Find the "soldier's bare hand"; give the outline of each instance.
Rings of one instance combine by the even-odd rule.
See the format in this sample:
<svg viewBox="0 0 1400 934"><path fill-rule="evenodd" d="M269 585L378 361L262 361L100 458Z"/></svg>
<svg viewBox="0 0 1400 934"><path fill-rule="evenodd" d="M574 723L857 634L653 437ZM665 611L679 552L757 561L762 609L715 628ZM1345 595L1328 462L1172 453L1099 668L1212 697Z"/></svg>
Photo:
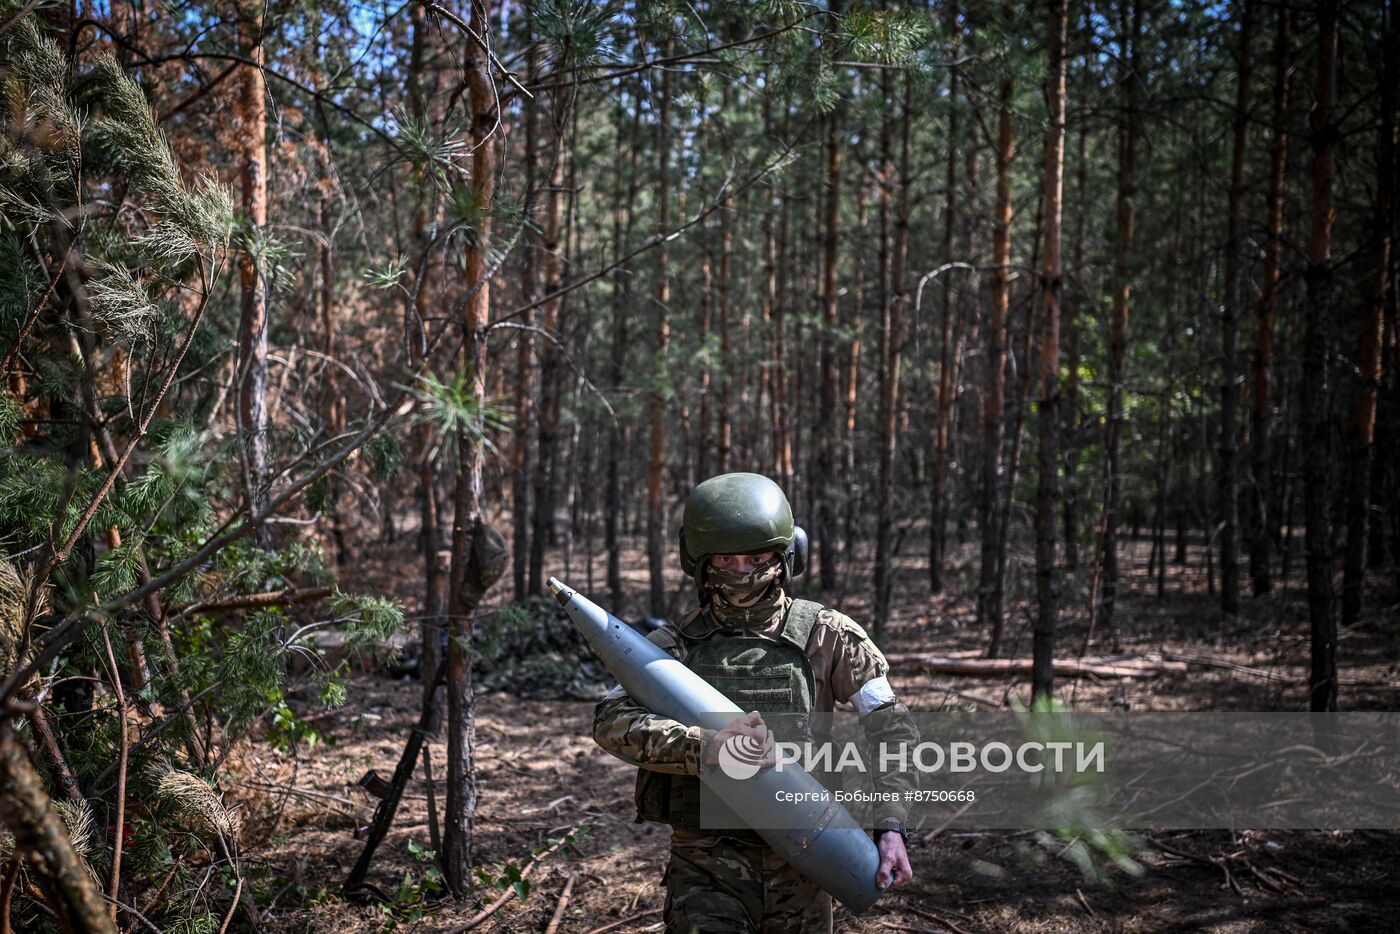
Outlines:
<svg viewBox="0 0 1400 934"><path fill-rule="evenodd" d="M773 736L764 723L760 714L756 711L752 711L737 718L715 733L705 748L703 759L705 764L710 767L715 767L718 763L719 752L727 742L736 737L751 737L761 745L762 757L758 764L762 768L770 768L775 765L774 742Z"/></svg>
<svg viewBox="0 0 1400 934"><path fill-rule="evenodd" d="M896 888L911 881L913 877L912 870L903 838L897 833L888 832L880 835L878 842L880 861L876 877L877 887L882 891L888 888Z"/></svg>

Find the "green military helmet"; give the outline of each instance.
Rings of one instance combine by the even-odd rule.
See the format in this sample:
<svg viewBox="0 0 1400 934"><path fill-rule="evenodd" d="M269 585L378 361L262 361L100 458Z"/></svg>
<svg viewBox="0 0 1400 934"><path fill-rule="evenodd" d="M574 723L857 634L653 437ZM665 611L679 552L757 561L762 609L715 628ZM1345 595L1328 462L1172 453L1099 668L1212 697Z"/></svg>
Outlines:
<svg viewBox="0 0 1400 934"><path fill-rule="evenodd" d="M727 473L707 479L692 491L686 502L679 537L681 565L686 574L701 582L700 575L709 556L717 554L751 554L772 550L782 554L786 579L800 575L805 568L807 555L807 535L794 521L789 503L781 488L769 478L754 473Z"/></svg>

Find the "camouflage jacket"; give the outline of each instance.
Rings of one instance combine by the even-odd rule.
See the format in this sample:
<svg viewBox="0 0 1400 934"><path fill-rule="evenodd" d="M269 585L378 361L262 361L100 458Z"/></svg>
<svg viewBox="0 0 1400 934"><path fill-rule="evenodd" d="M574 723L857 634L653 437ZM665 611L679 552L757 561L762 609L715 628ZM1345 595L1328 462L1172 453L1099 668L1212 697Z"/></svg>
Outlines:
<svg viewBox="0 0 1400 934"><path fill-rule="evenodd" d="M867 743L917 744L919 735L907 708L896 699L887 679L889 664L860 624L833 609L822 609L805 648L815 681L814 712L832 712L837 703L849 703L856 709ZM705 748L715 731L688 726L640 707L618 684L604 698L595 709L594 740L612 754L636 766L660 772L687 775L701 775ZM874 776L876 792L898 792L899 801L880 804L873 816L877 821L892 818L905 821L908 809L902 792L916 790L917 779L913 772L891 772ZM685 663L688 643L681 633L703 613L697 608L678 623L669 622L648 635L649 640ZM754 634L775 636L782 623L781 613L769 630Z"/></svg>

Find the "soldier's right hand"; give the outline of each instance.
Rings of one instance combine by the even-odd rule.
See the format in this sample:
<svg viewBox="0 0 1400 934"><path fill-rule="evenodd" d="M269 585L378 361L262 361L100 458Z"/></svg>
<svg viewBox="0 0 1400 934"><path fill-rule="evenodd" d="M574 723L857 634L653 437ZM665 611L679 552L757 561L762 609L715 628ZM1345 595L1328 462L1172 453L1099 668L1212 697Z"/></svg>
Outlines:
<svg viewBox="0 0 1400 934"><path fill-rule="evenodd" d="M704 764L711 769L717 766L720 749L733 738L747 736L761 743L762 757L758 764L762 768L771 768L776 764L773 734L768 729L757 711L753 711L737 718L713 735L705 747L703 757Z"/></svg>

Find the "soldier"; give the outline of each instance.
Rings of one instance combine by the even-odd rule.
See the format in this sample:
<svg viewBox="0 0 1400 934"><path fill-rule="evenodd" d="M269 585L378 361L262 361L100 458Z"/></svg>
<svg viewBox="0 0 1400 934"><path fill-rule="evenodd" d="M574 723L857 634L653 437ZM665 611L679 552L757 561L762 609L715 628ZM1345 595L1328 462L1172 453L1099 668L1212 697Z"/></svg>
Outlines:
<svg viewBox="0 0 1400 934"><path fill-rule="evenodd" d="M611 753L639 767L636 789L637 820L660 821L673 827L664 916L668 932L770 932L831 931L831 898L789 866L751 830L704 830L699 825L699 775L717 767L719 749L733 736L746 734L768 744L762 766L772 767L771 737L761 714L831 712L838 701L855 706L867 743L917 743L918 735L907 708L896 699L887 679L888 663L862 628L848 617L812 602L788 597L784 586L806 563L806 534L794 524L789 503L777 483L756 474L734 473L714 477L697 486L686 502L680 536L680 564L698 585L701 605L678 622L664 624L647 638L708 680L748 713L718 731L686 726L640 707L618 686L601 701L595 712L594 739ZM880 804L873 816L880 861L876 886L900 886L913 878L906 850L904 791L917 787L912 774L893 772L875 777L876 791L896 791L899 801Z"/></svg>

